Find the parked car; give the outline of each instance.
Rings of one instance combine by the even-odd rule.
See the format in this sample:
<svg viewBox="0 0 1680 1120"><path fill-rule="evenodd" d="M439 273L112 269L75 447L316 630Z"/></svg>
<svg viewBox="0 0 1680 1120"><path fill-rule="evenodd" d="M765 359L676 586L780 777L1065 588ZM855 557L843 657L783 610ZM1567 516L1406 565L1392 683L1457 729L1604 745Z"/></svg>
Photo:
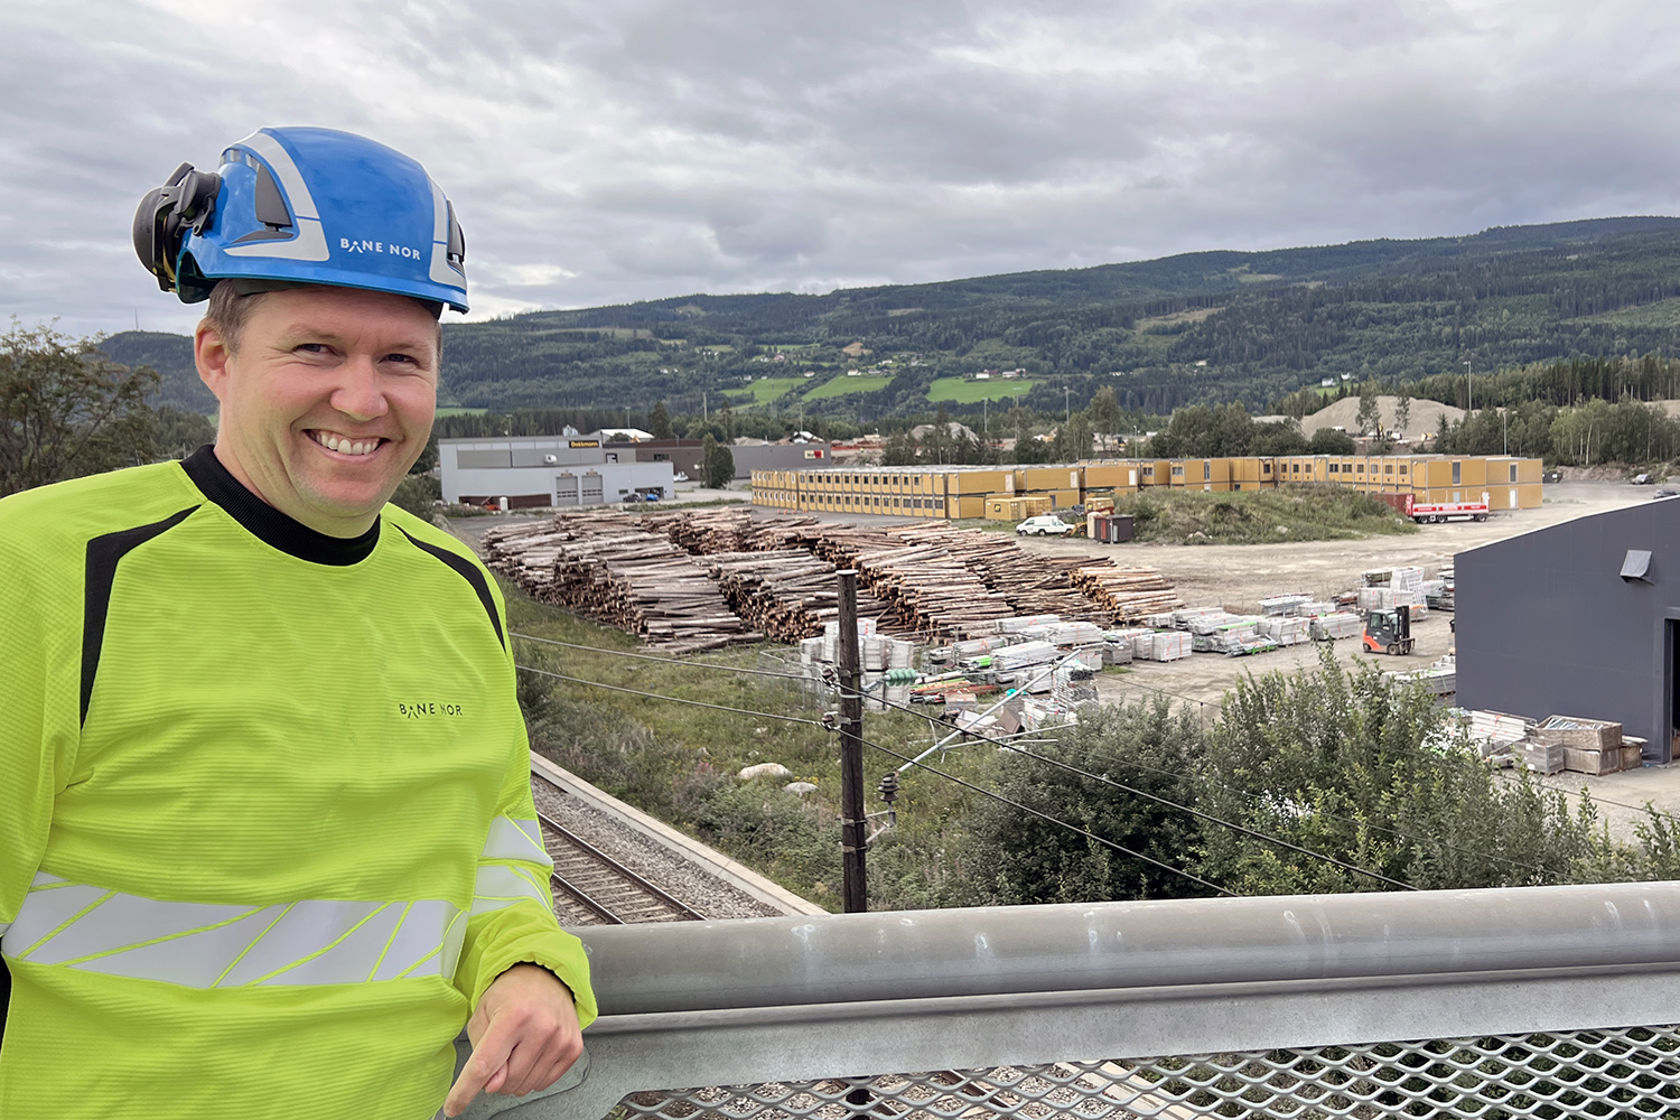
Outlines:
<svg viewBox="0 0 1680 1120"><path fill-rule="evenodd" d="M1073 532L1075 527L1052 515L1035 515L1018 524L1015 531L1019 535L1037 535L1041 536L1052 535L1063 536Z"/></svg>
<svg viewBox="0 0 1680 1120"><path fill-rule="evenodd" d="M1662 487L1653 491L1652 495L1652 499L1659 499L1680 496L1680 489L1668 487Z"/></svg>
<svg viewBox="0 0 1680 1120"><path fill-rule="evenodd" d="M1542 481L1546 483L1559 483L1563 481L1563 474L1561 470L1551 470L1543 472Z"/></svg>
<svg viewBox="0 0 1680 1120"><path fill-rule="evenodd" d="M1656 480L1653 474L1646 473L1635 474L1631 480L1632 484L1637 485L1645 485L1654 484Z"/></svg>

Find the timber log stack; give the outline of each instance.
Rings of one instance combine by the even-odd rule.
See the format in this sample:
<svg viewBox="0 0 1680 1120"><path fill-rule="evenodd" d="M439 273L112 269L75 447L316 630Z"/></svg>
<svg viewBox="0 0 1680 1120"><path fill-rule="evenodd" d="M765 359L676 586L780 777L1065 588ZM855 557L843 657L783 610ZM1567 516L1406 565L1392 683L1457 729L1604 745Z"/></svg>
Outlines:
<svg viewBox="0 0 1680 1120"><path fill-rule="evenodd" d="M1134 569L1109 566L1083 566L1070 573L1071 582L1091 598L1101 604L1115 622L1129 622L1141 620L1149 615L1169 612L1183 607L1183 601L1172 591L1172 586L1153 569Z"/></svg>
<svg viewBox="0 0 1680 1120"><path fill-rule="evenodd" d="M535 597L644 637L650 646L666 652L685 653L763 639L763 633L750 630L730 608L704 566L664 536L636 526L631 518L592 514L554 519L555 533L492 538L486 534L491 563L505 570L516 542L526 543L515 574ZM538 592L530 572L545 565L551 573ZM539 553L533 561L526 558L529 552Z"/></svg>
<svg viewBox="0 0 1680 1120"><path fill-rule="evenodd" d="M994 533L926 524L887 528L828 523L809 517L760 517L738 510L660 512L640 515L605 510L556 515L552 520L499 527L484 535L489 563L536 597L647 637L650 643L678 653L767 637L789 642L818 634L838 613L835 570L846 567L859 572L859 618L873 618L881 632L940 639L977 637L995 632L998 620L1019 615L1055 614L1067 619L1119 623L1178 608L1184 604L1157 571L1116 567L1107 557L1045 555Z"/></svg>

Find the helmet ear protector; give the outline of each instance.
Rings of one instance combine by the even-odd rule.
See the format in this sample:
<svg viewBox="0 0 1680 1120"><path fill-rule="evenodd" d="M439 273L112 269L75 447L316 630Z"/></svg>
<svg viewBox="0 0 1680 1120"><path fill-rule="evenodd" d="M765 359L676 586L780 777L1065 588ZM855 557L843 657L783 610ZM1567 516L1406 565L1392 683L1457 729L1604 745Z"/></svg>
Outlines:
<svg viewBox="0 0 1680 1120"><path fill-rule="evenodd" d="M222 180L218 174L195 170L189 163L181 163L163 185L148 192L139 205L133 221L133 243L140 261L157 279L161 291L175 290L177 263L187 232L202 233L213 215Z"/></svg>

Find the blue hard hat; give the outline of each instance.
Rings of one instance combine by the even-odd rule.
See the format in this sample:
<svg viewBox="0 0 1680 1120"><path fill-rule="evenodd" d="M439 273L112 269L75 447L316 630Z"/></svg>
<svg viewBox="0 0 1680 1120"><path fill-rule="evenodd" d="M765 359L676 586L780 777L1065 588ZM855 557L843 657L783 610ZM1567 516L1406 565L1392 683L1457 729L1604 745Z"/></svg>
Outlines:
<svg viewBox="0 0 1680 1120"><path fill-rule="evenodd" d="M134 222L135 251L164 291L176 291L183 302L203 301L221 279L346 286L401 294L467 311L464 238L450 202L418 162L386 146L351 133L319 128L263 128L225 149L217 173L200 172L183 163L164 186L151 191L141 203Z"/></svg>

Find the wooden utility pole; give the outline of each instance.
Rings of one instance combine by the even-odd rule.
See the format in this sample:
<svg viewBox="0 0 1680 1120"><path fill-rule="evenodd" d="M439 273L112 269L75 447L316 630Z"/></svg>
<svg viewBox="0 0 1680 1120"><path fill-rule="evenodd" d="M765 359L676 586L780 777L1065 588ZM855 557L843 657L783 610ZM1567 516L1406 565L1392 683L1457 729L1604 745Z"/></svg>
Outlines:
<svg viewBox="0 0 1680 1120"><path fill-rule="evenodd" d="M854 913L867 911L865 868L866 821L864 806L861 729L862 721L861 669L857 620L857 574L855 570L842 570L837 573L839 638L837 648L840 695L841 824L842 830L843 912Z"/></svg>

